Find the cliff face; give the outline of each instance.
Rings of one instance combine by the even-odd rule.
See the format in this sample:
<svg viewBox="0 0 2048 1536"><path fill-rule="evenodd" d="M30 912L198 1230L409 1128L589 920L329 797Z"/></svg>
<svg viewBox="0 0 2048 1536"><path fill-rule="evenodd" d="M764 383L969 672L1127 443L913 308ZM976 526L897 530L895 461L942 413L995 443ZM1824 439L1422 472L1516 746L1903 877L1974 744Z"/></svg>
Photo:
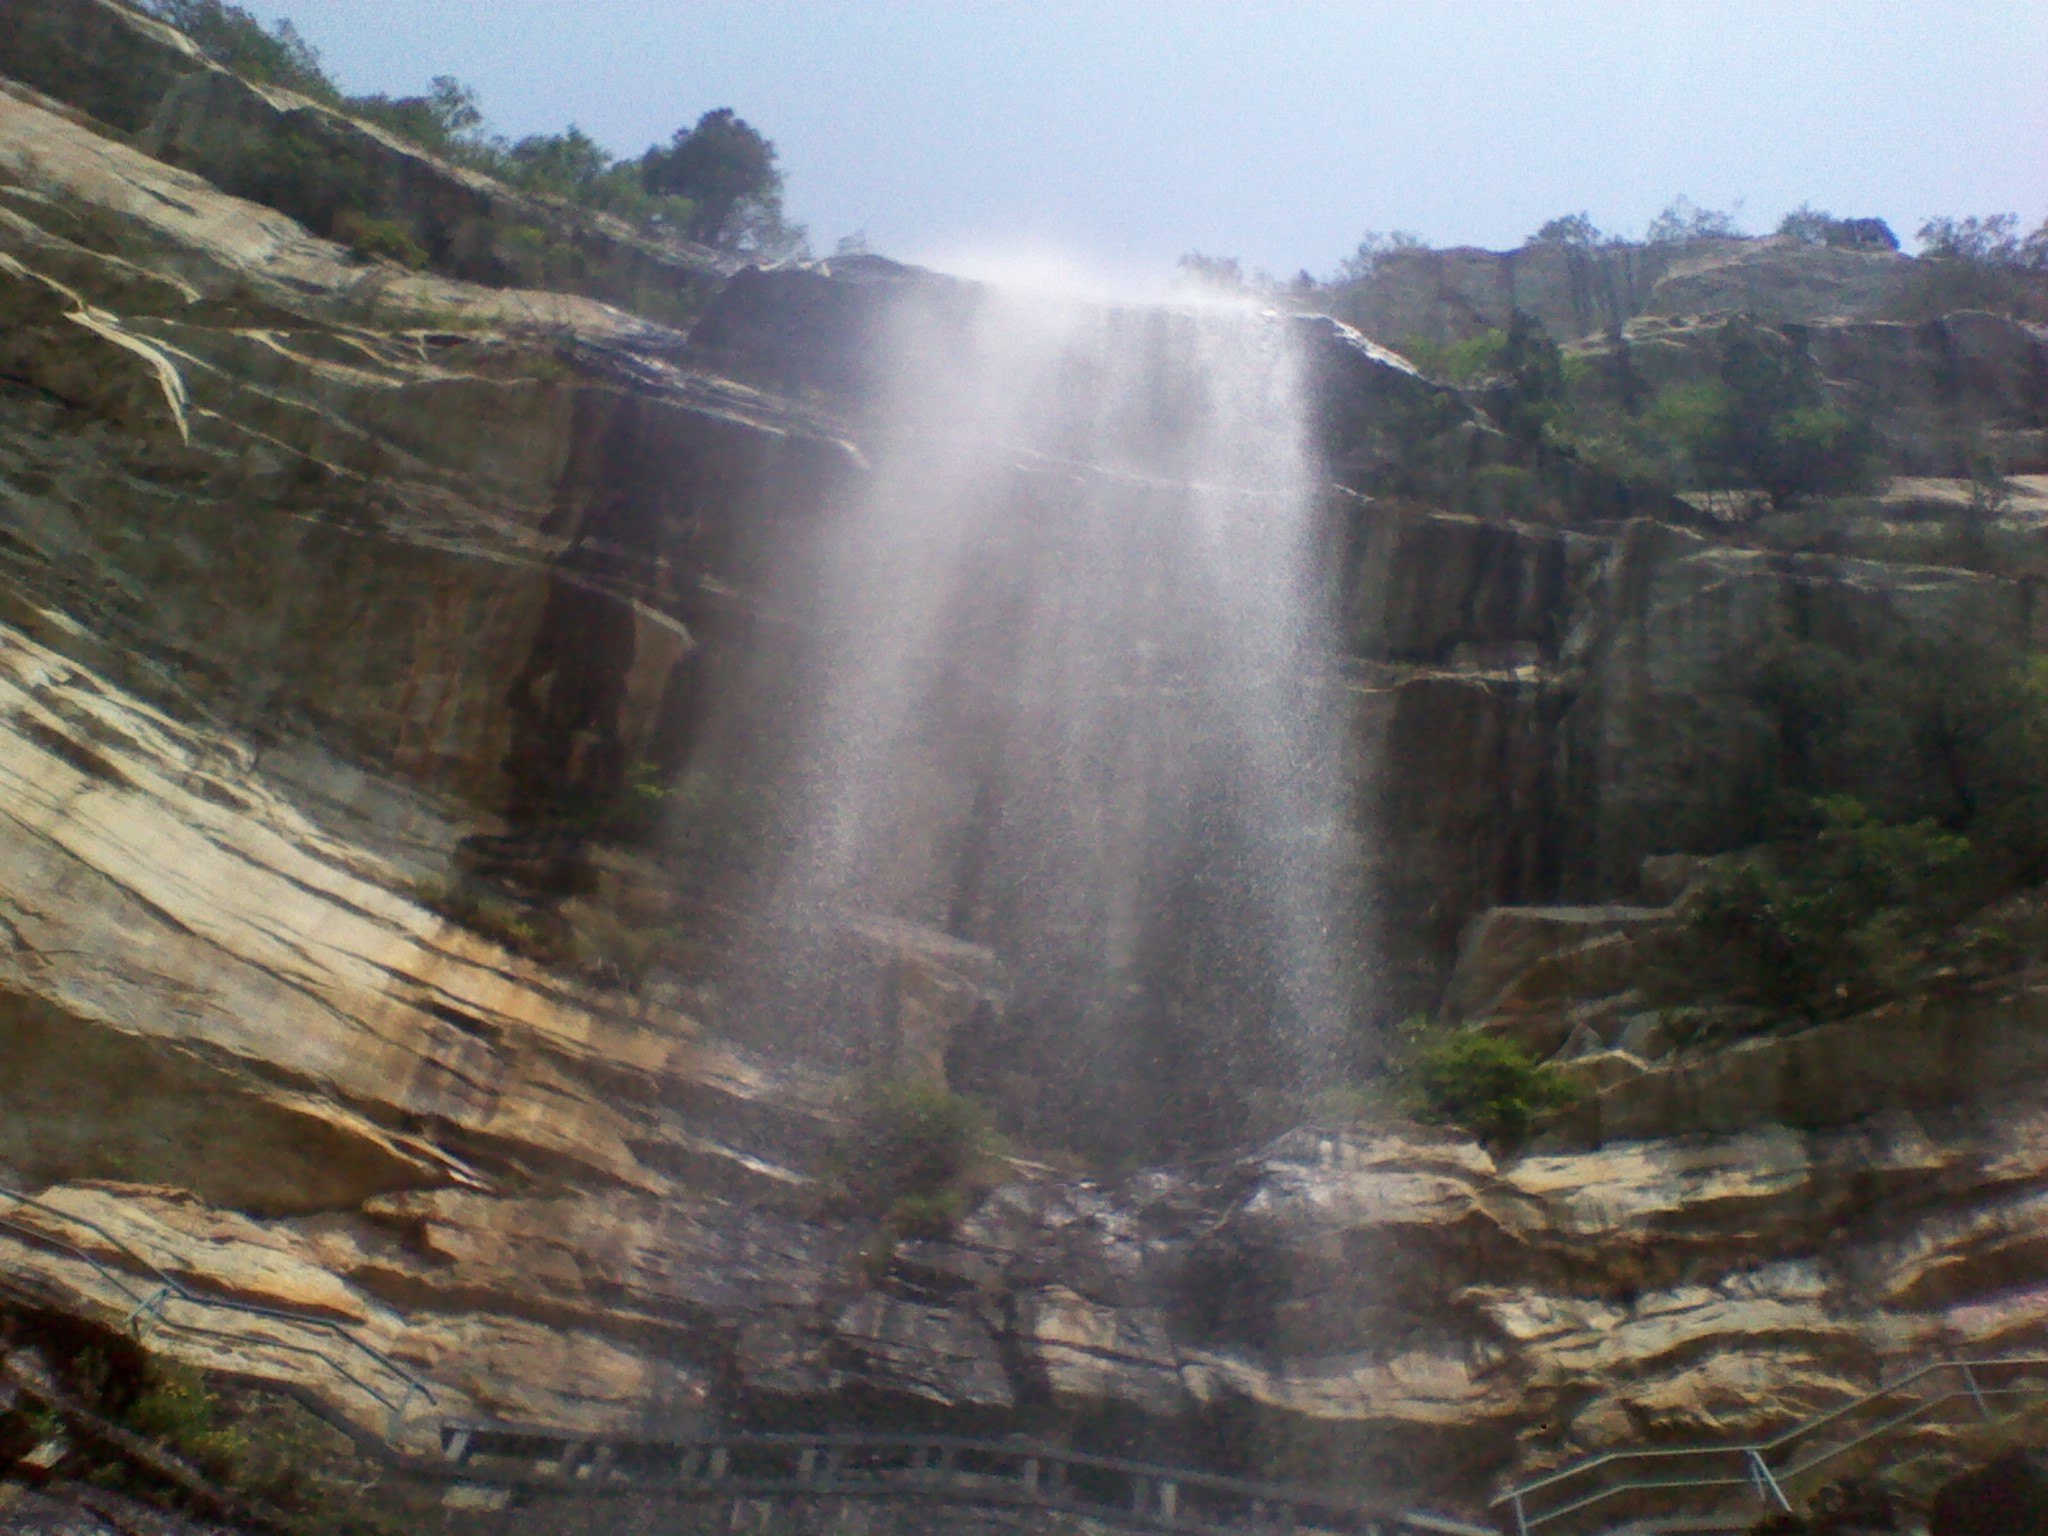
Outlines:
<svg viewBox="0 0 2048 1536"><path fill-rule="evenodd" d="M134 1302L53 1235L127 1271L136 1252L196 1289L341 1320L438 1390L437 1410L603 1429L870 1417L1039 1432L1280 1475L1413 1492L1468 1510L1505 1474L1636 1439L1761 1431L1861 1390L1902 1355L2016 1346L2038 1330L2048 1139L2040 1111L2039 982L2022 962L1978 995L1724 1047L1651 1040L1622 950L1668 918L1643 859L1682 847L1698 767L1729 739L1703 698L1778 639L1856 647L1922 633L2038 650L2041 487L1947 544L1931 537L1926 486L1817 541L1785 526L1642 520L1565 529L1330 493L1328 548L1348 654L1331 681L1359 747L1351 767L1385 1014L1434 1005L1458 960L1447 1011L1566 1053L1593 1093L1540 1147L1516 1159L1416 1128L1305 1128L1207 1163L1085 1175L1020 1162L947 1239L906 1240L878 1261L871 1227L823 1208L814 1181L843 1107L824 1069L736 1040L713 977L744 969L749 768L772 766L745 728L707 742L710 704L776 661L801 618L773 602L776 562L810 543L868 469L861 330L876 293L957 290L880 264L734 277L691 337L589 298L479 285L370 263L108 131L196 135L214 120L124 107L30 24L135 30L109 8L7 8L0 151L0 1166L45 1203L0 1227L0 1274L10 1289L112 1323ZM896 922L856 924L877 1055L902 1070L944 1068L1003 1005L1001 949ZM1328 322L1305 322L1329 461L1363 475L1418 421L1481 463L1495 438L1464 402ZM1814 320L1809 333L1831 376L1905 385L1891 359L1968 358L1985 421L2037 431L2039 339L1963 317L1936 333ZM165 1321L152 1343L196 1363L300 1385L375 1434L388 1405L320 1362L318 1330L284 1321L227 1341ZM149 33L143 94L255 93ZM705 754L728 766L733 801L662 797ZM674 837L634 832L650 799Z"/></svg>
<svg viewBox="0 0 2048 1536"><path fill-rule="evenodd" d="M1578 246L1547 242L1504 253L1465 248L1398 252L1381 259L1369 276L1341 291L1337 301L1346 319L1387 343L1457 341L1503 325L1516 308L1536 316L1555 337L1576 337L1616 330L1638 317L1748 312L1770 322L1806 322L1830 317L1872 318L1898 297L1913 262L1894 250L1810 246L1786 240L1708 239L1651 245Z"/></svg>

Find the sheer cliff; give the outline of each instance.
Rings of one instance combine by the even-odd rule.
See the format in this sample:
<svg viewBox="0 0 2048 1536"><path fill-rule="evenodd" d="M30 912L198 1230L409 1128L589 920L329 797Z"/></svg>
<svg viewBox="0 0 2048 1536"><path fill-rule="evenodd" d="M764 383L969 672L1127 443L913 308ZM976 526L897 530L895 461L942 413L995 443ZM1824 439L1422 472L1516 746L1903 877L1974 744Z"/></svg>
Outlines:
<svg viewBox="0 0 2048 1536"><path fill-rule="evenodd" d="M1338 1095L1265 1113L1256 1137L1174 1133L1142 1079L1079 1112L1046 1091L1073 1060L1017 1001L1005 930L961 897L990 773L986 751L923 763L931 835L901 855L929 899L917 914L854 913L832 934L859 978L836 1003L859 1059L807 1049L746 1014L760 842L774 820L780 670L813 619L779 584L875 471L874 325L908 293L942 319L975 288L870 258L761 272L579 226L599 276L576 294L520 287L484 237L547 212L229 75L103 0L23 0L0 19L0 787L0 1183L0 1280L12 1309L123 1323L140 1259L195 1291L282 1309L252 1333L157 1326L149 1347L202 1369L296 1388L359 1432L431 1445L437 1416L523 1421L586 1431L885 1422L1037 1435L1478 1510L1514 1474L1620 1444L1768 1430L1857 1394L1905 1359L2032 1344L2048 1269L2040 925L2024 892L1976 962L1827 1017L1686 1012L1658 965L1699 859L1726 853L1754 732L1723 686L1787 643L1883 655L1920 641L2025 657L2041 648L2048 340L2020 322L1969 314L1909 327L1826 307L1880 258L1825 252L1817 302L1776 317L1835 387L1881 406L1897 478L1846 509L1737 519L1668 498L1567 519L1453 508L1398 488L1418 455L1481 473L1507 452L1484 408L1334 321L1294 316L1316 406L1319 547L1343 652L1318 679L1344 725L1348 872L1365 892L1341 938L1367 984L1346 1070L1371 1068L1402 1016L1438 1012L1554 1060L1583 1093L1528 1146L1491 1145ZM877 1242L877 1221L829 1196L852 1082L877 1073L940 1079L989 1103L1013 1144L952 1229ZM447 259L431 274L362 258L233 186L209 145L238 113L362 156L422 218L447 216ZM1642 366L1682 378L1701 367L1705 270L1661 276L1666 312L1631 322ZM1958 412L2011 447L2013 477L1989 507L1942 457ZM329 1368L332 1321L389 1364L358 1378ZM1873 797L1918 769L1904 758L1864 763Z"/></svg>

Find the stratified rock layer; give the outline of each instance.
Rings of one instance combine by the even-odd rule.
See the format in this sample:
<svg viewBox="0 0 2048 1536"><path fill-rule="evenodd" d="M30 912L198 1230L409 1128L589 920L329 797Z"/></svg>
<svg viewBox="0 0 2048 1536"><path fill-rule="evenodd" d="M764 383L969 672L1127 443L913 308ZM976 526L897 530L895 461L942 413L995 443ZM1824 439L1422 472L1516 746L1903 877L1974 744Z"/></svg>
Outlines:
<svg viewBox="0 0 2048 1536"><path fill-rule="evenodd" d="M862 475L861 308L892 283L954 303L967 288L876 264L736 278L693 339L587 298L481 287L370 263L107 132L150 130L204 170L205 102L343 139L491 218L490 194L308 107L254 92L123 11L25 0L0 18L0 57L54 17L96 15L134 102L54 54L0 98L0 1165L43 1203L0 1207L0 1274L12 1288L114 1324L155 1281L298 1314L223 1336L172 1302L149 1337L182 1358L300 1387L376 1434L410 1372L431 1386L398 1429L423 1444L438 1413L672 1432L717 1416L770 1425L862 1418L1034 1433L1475 1508L1497 1478L1625 1442L1762 1433L1865 1389L1897 1359L2033 1341L2048 1291L2048 1123L2040 1106L2039 981L2022 967L1979 994L1693 1052L1625 1001L1640 938L1667 918L1643 858L1682 850L1674 785L1720 742L1700 694L1774 639L1963 632L2034 647L2042 523L2025 497L1949 559L1895 501L1816 552L1677 520L1559 529L1331 493L1332 570L1350 655L1328 682L1354 709L1360 861L1375 885L1386 1011L1432 1005L1469 929L1446 1009L1522 1039L1586 1081L1586 1102L1519 1160L1416 1128L1303 1130L1210 1163L1091 1178L1018 1162L948 1238L884 1243L821 1196L834 1086L721 1041L715 986L757 858L743 813L662 791L708 750L735 800L759 785L756 737L707 708L734 675L772 671L802 614L776 608L774 573ZM2038 427L2039 340L1969 316L1915 331L1825 318L1897 257L1839 251L1784 308L1839 387L1897 386L1910 425L1943 347L1970 365L1972 399L2014 441ZM891 1070L931 1080L1004 1001L1004 956L988 946L867 915L850 924ZM1483 463L1496 438L1464 403L1333 323L1305 320L1332 464L1365 474L1416 412ZM1672 254L1626 313L1764 284L1747 249ZM1572 315L1607 315L1555 252L1524 257ZM1633 339L1695 367L1697 329L1672 320ZM335 1322L396 1365L334 1372ZM675 845L618 834L648 798L670 816Z"/></svg>

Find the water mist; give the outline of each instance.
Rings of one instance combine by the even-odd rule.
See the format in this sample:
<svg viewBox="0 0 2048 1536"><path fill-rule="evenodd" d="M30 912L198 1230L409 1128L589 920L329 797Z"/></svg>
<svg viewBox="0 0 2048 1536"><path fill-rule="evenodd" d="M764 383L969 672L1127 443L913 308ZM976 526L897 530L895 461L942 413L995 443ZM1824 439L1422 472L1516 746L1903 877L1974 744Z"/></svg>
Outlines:
<svg viewBox="0 0 2048 1536"><path fill-rule="evenodd" d="M1253 309L1119 306L934 280L896 298L875 331L881 386L870 399L869 475L828 518L782 598L804 639L791 668L778 860L757 903L770 921L751 942L756 1030L858 1057L861 978L841 939L849 924L903 923L990 948L1008 979L1007 1005L950 1042L948 1073L1051 1139L1137 1153L1231 1139L1298 1114L1298 1099L1327 1080L1349 1015L1351 835L1327 616L1322 495L1293 326Z"/></svg>

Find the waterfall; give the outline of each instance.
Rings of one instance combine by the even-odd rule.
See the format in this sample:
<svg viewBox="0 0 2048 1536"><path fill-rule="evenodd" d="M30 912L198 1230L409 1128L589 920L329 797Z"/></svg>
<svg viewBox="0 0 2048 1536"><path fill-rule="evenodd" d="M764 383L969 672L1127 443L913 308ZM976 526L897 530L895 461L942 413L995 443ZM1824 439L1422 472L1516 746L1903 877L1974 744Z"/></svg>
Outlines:
<svg viewBox="0 0 2048 1536"><path fill-rule="evenodd" d="M870 473L830 516L783 600L804 641L781 684L789 750L774 865L761 906L776 916L752 962L773 981L755 1005L770 1030L852 1050L845 1023L860 1012L834 932L850 920L910 922L994 950L1011 984L1004 1018L951 1047L968 1078L1035 1081L1040 1116L1058 1133L1144 1148L1234 1136L1287 1118L1287 1107L1328 1078L1349 1015L1350 829L1341 716L1334 703L1322 495L1294 326L1251 308L1129 307L960 286L894 301L873 337L881 386L868 402Z"/></svg>

